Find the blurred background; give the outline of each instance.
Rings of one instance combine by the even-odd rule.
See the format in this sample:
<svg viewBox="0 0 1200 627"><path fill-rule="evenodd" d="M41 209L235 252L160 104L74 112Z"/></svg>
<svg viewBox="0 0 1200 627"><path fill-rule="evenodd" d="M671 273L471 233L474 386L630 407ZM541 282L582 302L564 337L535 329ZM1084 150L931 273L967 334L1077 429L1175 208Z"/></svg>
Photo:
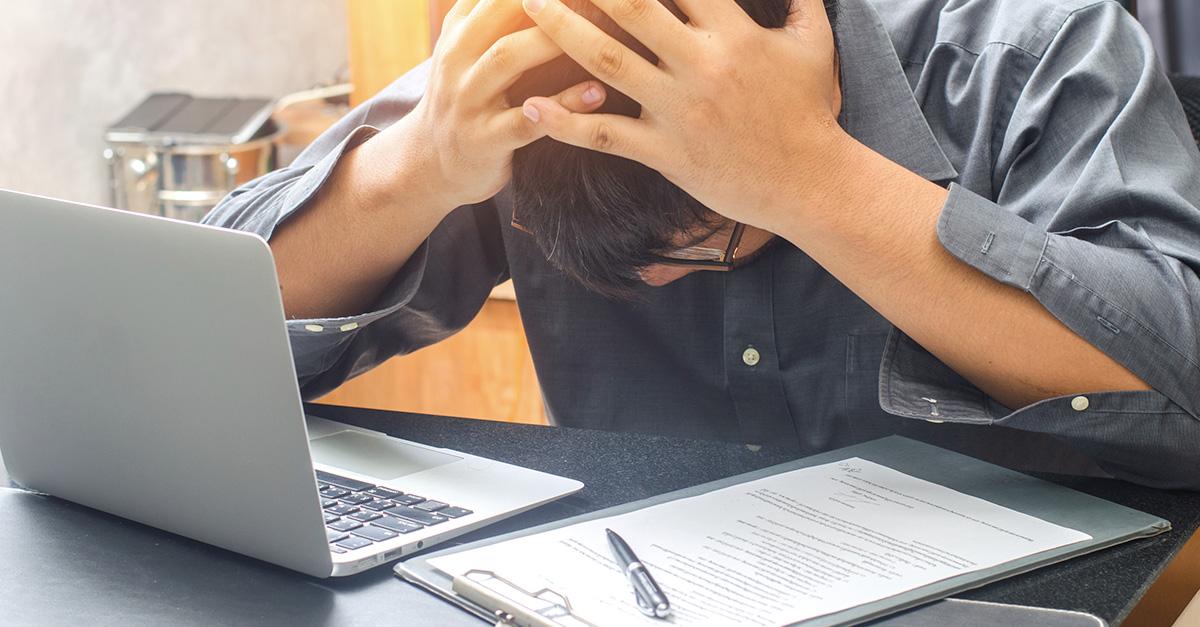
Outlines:
<svg viewBox="0 0 1200 627"><path fill-rule="evenodd" d="M109 204L109 179L101 157L105 145L103 132L151 92L178 91L203 95L276 97L335 79L348 65L347 5L342 0L174 0L150 3L140 0L4 0L0 28L0 89L4 96L0 126L0 145L10 150L0 174L0 187L91 203Z"/></svg>

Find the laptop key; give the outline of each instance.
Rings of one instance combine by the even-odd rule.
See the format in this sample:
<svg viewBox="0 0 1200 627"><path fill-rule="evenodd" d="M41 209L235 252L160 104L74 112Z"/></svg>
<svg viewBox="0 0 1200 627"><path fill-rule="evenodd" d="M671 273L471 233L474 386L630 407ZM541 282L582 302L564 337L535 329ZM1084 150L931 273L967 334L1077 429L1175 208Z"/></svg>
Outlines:
<svg viewBox="0 0 1200 627"><path fill-rule="evenodd" d="M321 504L323 508L330 508L338 505L338 501L331 499L322 499Z"/></svg>
<svg viewBox="0 0 1200 627"><path fill-rule="evenodd" d="M457 518L468 515L473 513L474 511L459 507L449 506L437 511L438 514L450 518Z"/></svg>
<svg viewBox="0 0 1200 627"><path fill-rule="evenodd" d="M320 490L321 495L325 498L332 499L339 499L344 497L350 495L350 492L336 487L325 488Z"/></svg>
<svg viewBox="0 0 1200 627"><path fill-rule="evenodd" d="M396 506L396 504L391 501L380 499L376 499L369 503L362 504L362 508L374 511L382 511Z"/></svg>
<svg viewBox="0 0 1200 627"><path fill-rule="evenodd" d="M360 522L368 522L380 518L382 515L376 512L361 510L347 516L350 518Z"/></svg>
<svg viewBox="0 0 1200 627"><path fill-rule="evenodd" d="M344 498L338 499L340 501L348 505L361 505L364 503L370 503L372 499L364 491L357 494L352 494Z"/></svg>
<svg viewBox="0 0 1200 627"><path fill-rule="evenodd" d="M318 470L314 472L318 481L333 485L353 492L357 492L369 489L376 486L372 484L352 479L331 474L323 471Z"/></svg>
<svg viewBox="0 0 1200 627"><path fill-rule="evenodd" d="M388 540L399 536L396 532L381 527L369 526L365 526L352 530L351 533L357 536L364 537L377 542Z"/></svg>
<svg viewBox="0 0 1200 627"><path fill-rule="evenodd" d="M371 524L401 533L407 533L425 528L422 524L408 520L391 516L383 516L371 523Z"/></svg>
<svg viewBox="0 0 1200 627"><path fill-rule="evenodd" d="M337 542L346 538L347 534L343 532L327 529L327 534L328 542L332 543Z"/></svg>
<svg viewBox="0 0 1200 627"><path fill-rule="evenodd" d="M396 503L407 506L411 506L426 500L424 498L413 494L404 494L391 499Z"/></svg>
<svg viewBox="0 0 1200 627"><path fill-rule="evenodd" d="M346 516L359 510L357 507L350 505L340 503L332 507L326 509L327 512L340 516Z"/></svg>
<svg viewBox="0 0 1200 627"><path fill-rule="evenodd" d="M352 536L336 543L336 546L338 546L348 550L353 550L362 548L373 544L372 541L365 538Z"/></svg>
<svg viewBox="0 0 1200 627"><path fill-rule="evenodd" d="M346 519L342 519L327 525L328 528L342 532L347 532L362 526L362 523L352 520Z"/></svg>
<svg viewBox="0 0 1200 627"><path fill-rule="evenodd" d="M324 522L327 524L331 523L340 519L340 517L336 515L326 512L324 512Z"/></svg>
<svg viewBox="0 0 1200 627"><path fill-rule="evenodd" d="M403 493L380 487L376 487L366 491L364 493L381 499L392 499L402 494Z"/></svg>
<svg viewBox="0 0 1200 627"><path fill-rule="evenodd" d="M331 552L341 554L347 553L347 550L340 547L336 545L331 545L330 548Z"/></svg>
<svg viewBox="0 0 1200 627"><path fill-rule="evenodd" d="M446 503L432 500L427 500L413 506L414 508L432 512L437 511L448 506Z"/></svg>
<svg viewBox="0 0 1200 627"><path fill-rule="evenodd" d="M399 506L388 511L388 514L397 516L418 522L424 525L435 525L446 521L449 519L437 514L409 507Z"/></svg>

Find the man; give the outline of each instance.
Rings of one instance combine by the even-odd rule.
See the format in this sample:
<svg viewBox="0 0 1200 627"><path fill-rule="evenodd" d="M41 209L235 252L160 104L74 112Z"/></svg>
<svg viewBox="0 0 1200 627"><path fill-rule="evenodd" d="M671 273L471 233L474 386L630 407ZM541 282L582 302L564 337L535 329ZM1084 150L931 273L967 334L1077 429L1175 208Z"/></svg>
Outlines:
<svg viewBox="0 0 1200 627"><path fill-rule="evenodd" d="M301 385L312 398L387 359L443 339L470 322L495 284L512 277L549 414L555 424L669 434L791 447L800 455L896 432L1023 468L1102 473L1157 486L1200 488L1200 175L1200 156L1145 34L1114 2L1005 0L793 0L591 0L460 0L451 11L432 59L347 116L290 166L236 190L207 221L260 233L275 252Z"/></svg>

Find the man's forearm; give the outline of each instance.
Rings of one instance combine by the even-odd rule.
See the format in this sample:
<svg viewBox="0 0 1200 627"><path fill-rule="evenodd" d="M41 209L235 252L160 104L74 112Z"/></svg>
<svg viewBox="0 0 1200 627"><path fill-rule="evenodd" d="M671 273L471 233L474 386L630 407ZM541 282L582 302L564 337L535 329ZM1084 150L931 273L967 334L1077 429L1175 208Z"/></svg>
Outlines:
<svg viewBox="0 0 1200 627"><path fill-rule="evenodd" d="M1008 407L1019 408L1047 398L1083 392L1151 389L1147 384L1055 319L1032 295L996 281L952 256L938 241L937 223L948 192L899 166L843 135L832 159L827 161L829 176L806 178L821 184L796 192L803 204L777 213L783 217L775 231L799 247L881 314L965 378Z"/></svg>
<svg viewBox="0 0 1200 627"><path fill-rule="evenodd" d="M391 279L452 208L432 191L438 186L424 179L424 157L405 139L405 119L397 123L344 155L315 198L279 227L269 242L275 257L285 309L289 318L323 318L363 314Z"/></svg>

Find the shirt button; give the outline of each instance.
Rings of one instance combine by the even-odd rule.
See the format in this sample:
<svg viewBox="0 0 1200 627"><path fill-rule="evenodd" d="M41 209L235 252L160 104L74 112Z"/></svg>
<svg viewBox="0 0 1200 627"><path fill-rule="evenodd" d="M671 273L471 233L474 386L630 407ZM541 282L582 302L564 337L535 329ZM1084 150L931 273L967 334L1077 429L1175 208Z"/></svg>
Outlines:
<svg viewBox="0 0 1200 627"><path fill-rule="evenodd" d="M743 362L748 366L752 367L757 365L761 360L761 356L758 350L753 347L747 347L742 355Z"/></svg>
<svg viewBox="0 0 1200 627"><path fill-rule="evenodd" d="M1071 407L1075 410L1081 412L1087 410L1089 407L1090 403L1088 398L1084 396L1077 396L1071 400Z"/></svg>

